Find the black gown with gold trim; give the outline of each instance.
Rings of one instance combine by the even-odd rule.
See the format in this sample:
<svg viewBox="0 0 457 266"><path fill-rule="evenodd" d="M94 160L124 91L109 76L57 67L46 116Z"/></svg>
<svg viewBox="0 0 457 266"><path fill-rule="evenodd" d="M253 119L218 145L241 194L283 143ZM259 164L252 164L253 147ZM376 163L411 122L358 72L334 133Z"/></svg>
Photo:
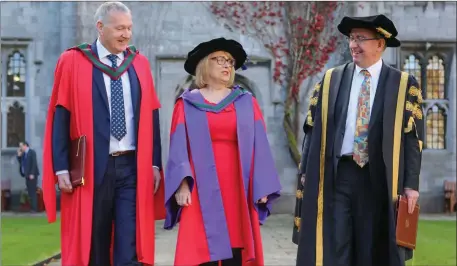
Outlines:
<svg viewBox="0 0 457 266"><path fill-rule="evenodd" d="M405 187L418 190L423 138L422 95L416 79L412 76L391 67L383 63L370 120L368 141L370 164L370 177L377 204L373 234L367 236L373 244L373 265L405 266L399 251L405 251L396 245L394 204L398 196L403 193ZM298 244L297 265L318 266L316 265L330 266L334 265L333 214L333 190L338 160L336 153L341 150L346 115L334 115L338 114L346 114L351 84L355 67L354 63L349 63L327 71L322 81L317 84L311 97L310 106L304 126L305 138L303 148L302 161L299 173L306 173L305 186L298 180L297 187L297 204L295 214L293 242ZM406 250L406 259L412 258L412 250ZM337 122L336 117L340 117Z"/></svg>
<svg viewBox="0 0 457 266"><path fill-rule="evenodd" d="M304 187L301 181L301 176L305 174L306 165L308 156L306 155L309 150L310 134L306 134L308 132L307 127L313 124L312 120L311 109L313 108L309 108L305 122L303 128L305 135L302 145L302 153L299 165L298 167L296 191L296 201L294 213L294 222L292 240L293 243L298 245L299 238L300 234L301 214L303 198ZM316 93L320 88L320 82L315 85L312 96L309 102L310 107L312 106L316 106L318 99Z"/></svg>

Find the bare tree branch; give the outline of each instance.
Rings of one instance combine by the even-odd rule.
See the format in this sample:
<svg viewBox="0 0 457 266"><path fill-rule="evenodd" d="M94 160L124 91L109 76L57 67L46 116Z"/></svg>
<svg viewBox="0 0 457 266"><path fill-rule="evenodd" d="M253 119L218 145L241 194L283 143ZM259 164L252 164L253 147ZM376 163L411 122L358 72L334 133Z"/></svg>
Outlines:
<svg viewBox="0 0 457 266"><path fill-rule="evenodd" d="M305 79L320 72L329 59L329 55L335 50L337 40L333 23L335 15L342 4L335 2L218 2L212 2L210 8L214 15L229 27L237 29L243 34L256 37L272 55L274 59L273 81L287 88L287 96L285 100L284 117L284 127L288 136L290 146L294 159L298 163L296 147L298 124L298 98L300 86Z"/></svg>

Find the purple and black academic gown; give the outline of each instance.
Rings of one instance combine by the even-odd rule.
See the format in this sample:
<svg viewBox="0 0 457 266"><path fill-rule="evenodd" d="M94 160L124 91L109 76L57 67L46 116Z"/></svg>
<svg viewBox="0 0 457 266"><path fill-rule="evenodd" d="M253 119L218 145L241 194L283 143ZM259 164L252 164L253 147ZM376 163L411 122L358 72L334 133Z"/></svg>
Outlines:
<svg viewBox="0 0 457 266"><path fill-rule="evenodd" d="M243 248L243 265L263 265L263 252L259 225L263 223L269 215L272 201L278 198L281 187L268 141L262 114L255 98L248 92L236 86L230 94L218 104L212 104L206 101L199 92L191 92L187 90L179 97L174 108L170 137L170 146L169 157L165 174L165 197L167 214L164 227L169 230L181 220L178 236L174 265L196 265L207 262L232 258L232 248ZM184 177L188 180L192 196L192 205L182 208L178 207L174 195ZM255 202L268 195L268 203L259 205ZM240 222L234 225L234 217ZM234 134L230 140L229 130ZM230 182L236 186L227 187ZM223 142L217 138L227 138ZM235 147L230 148L230 141Z"/></svg>

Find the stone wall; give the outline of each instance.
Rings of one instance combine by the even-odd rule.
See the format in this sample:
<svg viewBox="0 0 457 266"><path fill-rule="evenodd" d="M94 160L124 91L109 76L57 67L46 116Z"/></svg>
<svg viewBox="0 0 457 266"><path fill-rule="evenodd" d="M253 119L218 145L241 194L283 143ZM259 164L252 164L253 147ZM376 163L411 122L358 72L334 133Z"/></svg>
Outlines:
<svg viewBox="0 0 457 266"><path fill-rule="evenodd" d="M296 168L290 157L282 124L283 109L281 103L283 91L271 81L272 65L271 56L256 40L231 30L215 19L208 9L209 2L125 2L132 10L134 25L134 37L132 43L149 58L158 95L162 103L161 116L161 133L163 137L163 160L167 160L170 123L176 89L182 87L187 75L183 69L183 64L188 51L200 42L219 37L231 38L240 41L244 46L253 62L246 71L237 72L248 80L258 99L266 120L269 139L284 190L285 197L275 210L279 212L292 212L294 207L295 176ZM65 49L81 42L93 42L97 37L95 29L94 13L100 2L1 2L1 37L3 41L24 40L30 44L28 64L30 70L27 105L27 139L38 154L42 155L42 141L50 92L52 88L54 67L58 57ZM456 6L454 2L357 2L340 13L350 15L369 15L381 12L392 18L397 26L400 40L417 41L431 40L455 42L456 34ZM421 179L422 203L426 210L439 211L441 207L442 183L443 179L455 177L455 125L448 122L450 137L453 143L448 150L436 153L425 151ZM14 157L15 151L3 151L1 164L2 180L9 177L13 182L13 190L26 188L18 174L18 166ZM347 53L347 44L342 43L338 51L328 63L327 68L340 64L348 58L340 55ZM384 58L390 64L398 64L398 50L388 48ZM453 68L450 82L452 94L455 90L455 66L456 62L454 53ZM455 119L455 101L451 101L449 121ZM306 110L308 95L302 94L301 110ZM303 86L313 86L314 82L320 79L319 74L309 82L305 82ZM39 156L40 166L43 159Z"/></svg>
<svg viewBox="0 0 457 266"><path fill-rule="evenodd" d="M27 96L26 103L26 138L32 148L37 151L39 165L42 166L42 142L50 93L52 89L53 75L56 61L61 52L67 47L74 45L75 22L74 11L75 3L65 2L1 2L1 30L2 48L19 43L27 44L27 71L26 92ZM18 190L25 189L25 183L18 173L19 167L16 158L16 149L8 150L2 149L1 172L2 180L10 179L12 190ZM2 108L2 112L7 111ZM41 177L38 182L41 183Z"/></svg>

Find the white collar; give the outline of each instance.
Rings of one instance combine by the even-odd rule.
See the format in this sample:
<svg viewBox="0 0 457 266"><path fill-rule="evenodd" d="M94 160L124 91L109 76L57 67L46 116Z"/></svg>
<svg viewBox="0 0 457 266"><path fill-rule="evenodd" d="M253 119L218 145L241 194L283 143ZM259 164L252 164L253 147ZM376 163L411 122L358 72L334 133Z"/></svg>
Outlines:
<svg viewBox="0 0 457 266"><path fill-rule="evenodd" d="M367 68L362 68L357 65L356 66L356 70L355 68L356 74L360 74L360 71L364 69L365 69L369 72L372 77L375 76L375 77L379 76L382 68L383 62L383 60L381 59L374 64Z"/></svg>
<svg viewBox="0 0 457 266"><path fill-rule="evenodd" d="M99 59L106 57L111 54L101 43L98 37L96 42L97 50L97 51ZM124 58L124 53L122 52L117 54L115 55L117 55L119 59L123 60Z"/></svg>

